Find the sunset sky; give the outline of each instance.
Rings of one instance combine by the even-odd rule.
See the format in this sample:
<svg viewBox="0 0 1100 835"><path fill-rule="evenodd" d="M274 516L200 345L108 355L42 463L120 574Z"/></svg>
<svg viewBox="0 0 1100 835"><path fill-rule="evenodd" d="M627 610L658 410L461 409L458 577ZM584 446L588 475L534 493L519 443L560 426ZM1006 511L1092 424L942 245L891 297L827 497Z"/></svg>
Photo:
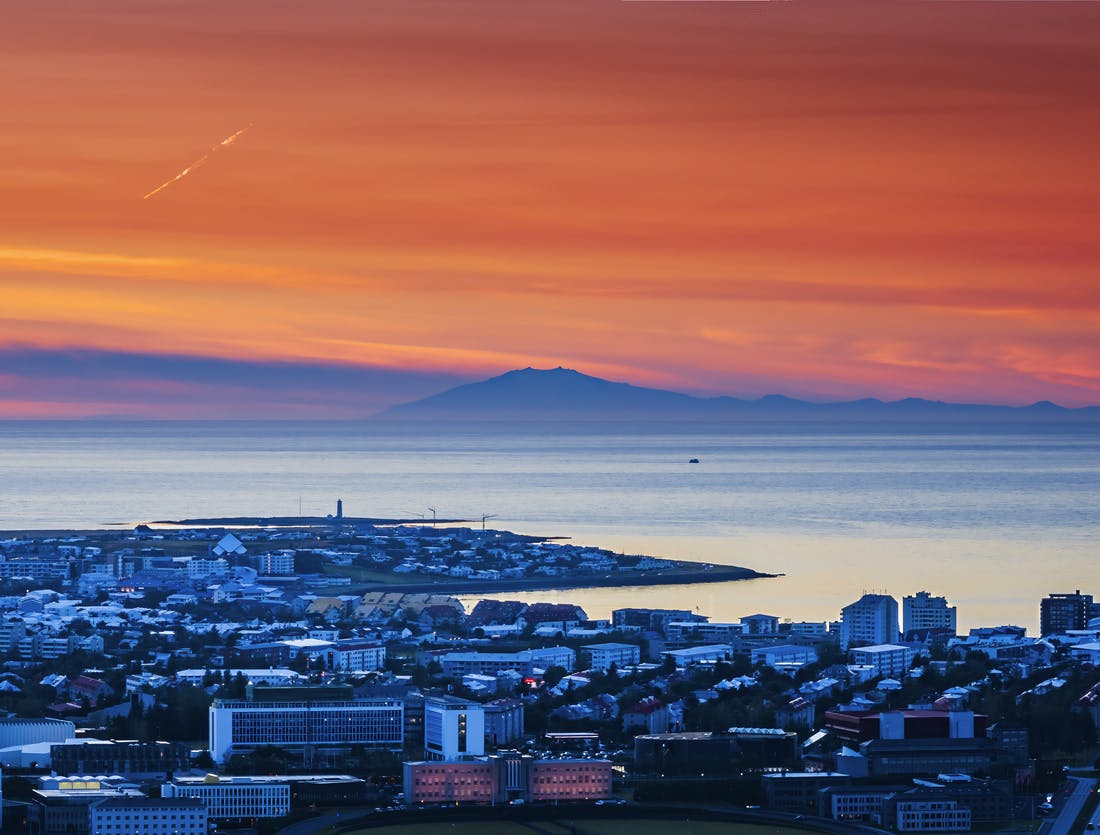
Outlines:
<svg viewBox="0 0 1100 835"><path fill-rule="evenodd" d="M40 0L6 7L0 41L0 416L352 417L516 367L562 365L611 379L702 394L760 395L776 392L815 399L916 396L969 402L1100 404L1100 2L614 2L610 0L249 0ZM145 201L147 194L249 123L250 129L179 181Z"/></svg>

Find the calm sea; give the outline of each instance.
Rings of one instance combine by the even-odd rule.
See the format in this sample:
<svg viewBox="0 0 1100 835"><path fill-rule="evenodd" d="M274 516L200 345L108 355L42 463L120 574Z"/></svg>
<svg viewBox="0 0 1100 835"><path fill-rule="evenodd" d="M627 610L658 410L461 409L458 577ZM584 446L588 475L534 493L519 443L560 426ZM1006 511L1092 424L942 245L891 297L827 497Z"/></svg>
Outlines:
<svg viewBox="0 0 1100 835"><path fill-rule="evenodd" d="M925 589L958 605L960 627L1011 622L1036 629L1041 595L1078 589L1100 594L1100 517L1100 428L1014 425L995 432L975 427L817 426L662 427L630 434L592 427L504 432L484 425L423 433L364 423L221 422L88 422L0 422L0 529L84 528L165 518L333 513L340 497L347 515L391 517L464 517L518 532L572 537L576 542L631 552L734 565L783 574L784 578L692 586L540 592L509 597L577 602L596 618L623 604L691 608L723 621L760 611L795 620L836 619L840 608L866 591L884 591L898 597Z"/></svg>

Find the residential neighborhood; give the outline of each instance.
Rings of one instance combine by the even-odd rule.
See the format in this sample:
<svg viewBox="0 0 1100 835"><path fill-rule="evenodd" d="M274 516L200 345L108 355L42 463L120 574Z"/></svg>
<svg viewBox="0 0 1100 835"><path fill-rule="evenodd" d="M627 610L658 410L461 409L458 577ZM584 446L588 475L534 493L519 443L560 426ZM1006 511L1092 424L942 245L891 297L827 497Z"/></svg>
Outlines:
<svg viewBox="0 0 1100 835"><path fill-rule="evenodd" d="M798 612L748 612L737 621L715 622L697 611L635 607L593 614L574 604L486 598L469 607L446 591L392 591L370 574L569 570L616 570L608 553L470 529L158 531L142 526L131 531L59 536L18 535L0 541L4 581L0 605L0 755L5 827L89 835L124 814L165 817L182 825L271 831L321 804L381 815L398 808L559 802L648 804L687 799L913 831L962 831L1036 820L1056 812L1057 793L1068 770L1094 766L1100 708L1100 607L1089 594L1058 592L1037 600L1042 634L1012 624L956 630L956 607L922 589L902 598L863 593L829 622L797 621Z"/></svg>

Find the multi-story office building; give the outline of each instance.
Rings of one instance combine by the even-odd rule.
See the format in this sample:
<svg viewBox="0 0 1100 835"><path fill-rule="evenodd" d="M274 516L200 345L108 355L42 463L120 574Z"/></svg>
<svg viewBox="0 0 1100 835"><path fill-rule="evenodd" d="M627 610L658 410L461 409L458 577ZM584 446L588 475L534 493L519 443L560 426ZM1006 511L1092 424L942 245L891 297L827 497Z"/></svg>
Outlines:
<svg viewBox="0 0 1100 835"><path fill-rule="evenodd" d="M495 765L488 757L458 762L405 762L404 767L404 792L407 805L420 805L428 803L467 804L487 805L495 802L498 789L498 784Z"/></svg>
<svg viewBox="0 0 1100 835"><path fill-rule="evenodd" d="M734 644L739 642L743 631L743 624L739 622L714 622L692 621L685 622L676 621L667 623L665 630L666 644L669 648L710 643L719 643Z"/></svg>
<svg viewBox="0 0 1100 835"><path fill-rule="evenodd" d="M209 709L209 750L216 762L221 763L234 754L244 754L264 746L273 745L299 756L304 763L336 762L353 746L399 750L404 746L404 702L398 698L355 699L351 687L329 686L323 687L251 688L244 700L216 699Z"/></svg>
<svg viewBox="0 0 1100 835"><path fill-rule="evenodd" d="M186 561L186 570L188 578L193 580L204 579L214 576L221 576L229 573L229 563L223 558L206 559L198 557L194 557Z"/></svg>
<svg viewBox="0 0 1100 835"><path fill-rule="evenodd" d="M512 698L502 698L484 704L485 732L486 746L493 748L506 745L522 738L524 734L524 705L522 701Z"/></svg>
<svg viewBox="0 0 1100 835"><path fill-rule="evenodd" d="M891 596L879 594L865 594L858 600L842 609L840 636L842 649L846 650L854 646L867 645L889 644L897 642L899 638L897 601Z"/></svg>
<svg viewBox="0 0 1100 835"><path fill-rule="evenodd" d="M819 816L841 821L863 821L876 824L881 822L883 803L896 793L905 789L905 785L856 786L846 785L837 785L819 789L817 793L817 812Z"/></svg>
<svg viewBox="0 0 1100 835"><path fill-rule="evenodd" d="M168 798L192 798L201 802L209 818L223 820L236 820L258 818L277 818L286 816L290 810L290 786L286 777L272 778L241 776L225 777L211 774L204 777L180 777L162 786L162 796Z"/></svg>
<svg viewBox="0 0 1100 835"><path fill-rule="evenodd" d="M750 658L753 665L761 663L767 666L778 669L789 668L812 663L817 660L817 653L814 647L794 644L785 644L779 645L771 644L752 649L750 653Z"/></svg>
<svg viewBox="0 0 1100 835"><path fill-rule="evenodd" d="M276 818L285 816L289 810L306 807L362 804L367 798L367 781L346 774L221 776L209 774L202 777L178 777L162 788L162 796L196 798L203 802L210 819L236 821L257 818Z"/></svg>
<svg viewBox="0 0 1100 835"><path fill-rule="evenodd" d="M944 799L912 799L903 794L891 796L883 805L883 816L885 823L900 832L961 832L970 831L972 819L971 810L957 801Z"/></svg>
<svg viewBox="0 0 1100 835"><path fill-rule="evenodd" d="M945 629L956 630L956 607L947 605L947 598L930 595L928 591L921 591L916 594L903 597L903 631L931 629Z"/></svg>
<svg viewBox="0 0 1100 835"><path fill-rule="evenodd" d="M969 711L956 711L908 709L893 711L852 711L830 710L825 713L825 729L844 745L853 746L875 739L969 739L986 736L987 716Z"/></svg>
<svg viewBox="0 0 1100 835"><path fill-rule="evenodd" d="M786 627L792 637L799 636L803 638L816 639L825 639L829 633L828 623L824 622L811 622L801 621L787 624Z"/></svg>
<svg viewBox="0 0 1100 835"><path fill-rule="evenodd" d="M668 624L672 622L705 622L707 618L688 610L638 608L625 608L612 610L612 624L615 629L630 629L653 630L664 633Z"/></svg>
<svg viewBox="0 0 1100 835"><path fill-rule="evenodd" d="M912 665L915 655L914 649L910 647L891 644L860 647L849 651L854 664L874 667L874 677L882 676L897 678L904 677Z"/></svg>
<svg viewBox="0 0 1100 835"><path fill-rule="evenodd" d="M514 670L524 675L530 675L537 669L545 670L553 666L561 667L570 672L574 671L576 664L576 653L568 647L549 647L508 653L502 652L452 652L441 655L439 661L445 674L452 677L460 677L470 674L493 675L502 670Z"/></svg>
<svg viewBox="0 0 1100 835"><path fill-rule="evenodd" d="M611 796L612 786L611 762L604 760L533 760L530 764L530 800L534 802L581 801L607 798Z"/></svg>
<svg viewBox="0 0 1100 835"><path fill-rule="evenodd" d="M1082 594L1078 589L1074 594L1051 594L1041 600L1040 607L1040 630L1042 635L1062 633L1072 630L1086 629L1093 605L1093 595Z"/></svg>
<svg viewBox="0 0 1100 835"><path fill-rule="evenodd" d="M278 686L289 686L307 683L307 677L293 670L274 668L232 668L225 670L218 670L212 671L224 680L231 681L241 676L249 683L253 685ZM203 669L188 669L176 671L175 678L178 683L201 687L211 671Z"/></svg>
<svg viewBox="0 0 1100 835"><path fill-rule="evenodd" d="M38 787L31 792L38 824L37 835L87 835L89 831L89 808L95 804L108 799L129 798L144 799L142 793L119 778L95 778L83 776L67 777L51 777L40 778ZM118 830L113 835L123 835Z"/></svg>
<svg viewBox="0 0 1100 835"><path fill-rule="evenodd" d="M640 649L637 645L622 643L609 642L598 644L581 646L582 653L588 659L589 669L605 672L614 664L617 668L635 665L640 662Z"/></svg>
<svg viewBox="0 0 1100 835"><path fill-rule="evenodd" d="M426 758L437 760L454 760L484 754L485 734L485 720L484 709L481 704L450 696L426 697L424 703L424 746Z"/></svg>
<svg viewBox="0 0 1100 835"><path fill-rule="evenodd" d="M376 642L353 639L338 641L329 648L317 654L310 653L311 657L321 657L328 669L347 673L380 670L385 666L386 656L386 647Z"/></svg>
<svg viewBox="0 0 1100 835"><path fill-rule="evenodd" d="M258 555L255 559L257 571L261 575L268 576L293 574L295 569L295 554L293 550L281 550Z"/></svg>
<svg viewBox="0 0 1100 835"><path fill-rule="evenodd" d="M727 660L733 656L734 648L728 644L709 645L697 646L665 651L664 655L673 659L679 668L698 664L711 663Z"/></svg>
<svg viewBox="0 0 1100 835"><path fill-rule="evenodd" d="M518 800L535 802L576 801L604 799L611 796L612 778L610 761L589 759L540 760L513 752L453 762L405 762L404 767L404 791L407 805L435 803L488 805Z"/></svg>
<svg viewBox="0 0 1100 835"><path fill-rule="evenodd" d="M206 835L209 826L206 811L201 802L195 799L173 798L126 797L106 799L95 804L90 808L89 821L90 835Z"/></svg>
<svg viewBox="0 0 1100 835"><path fill-rule="evenodd" d="M742 617L741 622L743 629L742 634L746 636L763 637L774 636L779 633L779 617L759 613Z"/></svg>
<svg viewBox="0 0 1100 835"><path fill-rule="evenodd" d="M129 777L156 776L163 778L172 773L187 771L190 767L190 747L184 743L162 742L115 741L84 738L50 746L50 767L58 774L100 774L121 775Z"/></svg>

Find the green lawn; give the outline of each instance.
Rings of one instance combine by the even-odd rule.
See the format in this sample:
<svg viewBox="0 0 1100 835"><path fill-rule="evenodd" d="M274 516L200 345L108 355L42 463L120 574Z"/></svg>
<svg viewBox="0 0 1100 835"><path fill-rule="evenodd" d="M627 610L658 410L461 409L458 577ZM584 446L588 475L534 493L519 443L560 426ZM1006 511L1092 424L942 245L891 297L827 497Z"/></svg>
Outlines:
<svg viewBox="0 0 1100 835"><path fill-rule="evenodd" d="M356 584L366 583L373 584L392 584L400 582L410 582L407 578L386 569L376 569L358 565L342 566L336 566L326 562L323 567L323 573L329 576L349 577Z"/></svg>
<svg viewBox="0 0 1100 835"><path fill-rule="evenodd" d="M468 821L449 823L438 821L396 825L358 830L354 835L468 835L797 835L804 835L805 831L776 825L729 823L713 821L667 820L624 820L573 820L517 822L505 821Z"/></svg>

